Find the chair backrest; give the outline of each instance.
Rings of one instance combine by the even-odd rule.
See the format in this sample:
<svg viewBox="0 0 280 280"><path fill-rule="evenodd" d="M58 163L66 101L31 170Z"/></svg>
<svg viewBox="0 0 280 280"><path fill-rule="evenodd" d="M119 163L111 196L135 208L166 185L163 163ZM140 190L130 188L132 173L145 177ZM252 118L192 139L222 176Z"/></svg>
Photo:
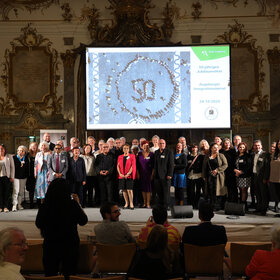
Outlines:
<svg viewBox="0 0 280 280"><path fill-rule="evenodd" d="M169 280L184 280L184 278L180 277L178 278L169 278ZM128 280L143 280L143 279L131 277L129 277ZM105 279L107 280L107 278Z"/></svg>
<svg viewBox="0 0 280 280"><path fill-rule="evenodd" d="M26 279L24 280L63 280L65 279L64 276L58 275L60 276L52 276L48 277L40 276L34 276L24 275L22 276Z"/></svg>
<svg viewBox="0 0 280 280"><path fill-rule="evenodd" d="M97 263L99 272L104 273L126 273L128 270L131 263L133 257L136 251L136 243L131 243L120 245L116 245L104 244L96 243L97 251Z"/></svg>
<svg viewBox="0 0 280 280"><path fill-rule="evenodd" d="M197 246L188 244L184 244L184 256L185 270L187 274L192 275L202 275L215 276L223 274L223 266L224 252L225 244L223 244L212 246Z"/></svg>
<svg viewBox="0 0 280 280"><path fill-rule="evenodd" d="M43 273L44 271L43 262L42 264L43 253L43 249L42 244L30 244L26 253L24 262L22 266L21 265L21 270L23 274L32 273Z"/></svg>
<svg viewBox="0 0 280 280"><path fill-rule="evenodd" d="M103 279L108 280L123 280L126 279L122 276L111 276L107 277L107 276L104 278L91 278L79 276L70 276L69 280L90 280L88 279L93 280Z"/></svg>
<svg viewBox="0 0 280 280"><path fill-rule="evenodd" d="M232 275L245 276L245 270L256 250L265 250L270 251L271 249L271 243L231 243L230 249L231 267L231 271Z"/></svg>
<svg viewBox="0 0 280 280"><path fill-rule="evenodd" d="M94 262L93 249L93 244L89 242L85 242L81 241L80 243L79 250L79 260L77 269L77 273L80 274L86 274L92 272Z"/></svg>

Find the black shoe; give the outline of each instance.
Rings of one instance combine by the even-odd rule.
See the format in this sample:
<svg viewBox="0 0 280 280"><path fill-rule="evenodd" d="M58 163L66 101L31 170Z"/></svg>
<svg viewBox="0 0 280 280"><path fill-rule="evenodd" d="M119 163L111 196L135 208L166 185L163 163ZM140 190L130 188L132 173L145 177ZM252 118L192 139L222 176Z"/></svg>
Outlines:
<svg viewBox="0 0 280 280"><path fill-rule="evenodd" d="M280 218L280 214L275 214L274 217L279 218Z"/></svg>
<svg viewBox="0 0 280 280"><path fill-rule="evenodd" d="M130 207L130 210L134 210L134 207Z"/></svg>
<svg viewBox="0 0 280 280"><path fill-rule="evenodd" d="M127 206L125 207L124 205L123 209L129 209L131 207Z"/></svg>

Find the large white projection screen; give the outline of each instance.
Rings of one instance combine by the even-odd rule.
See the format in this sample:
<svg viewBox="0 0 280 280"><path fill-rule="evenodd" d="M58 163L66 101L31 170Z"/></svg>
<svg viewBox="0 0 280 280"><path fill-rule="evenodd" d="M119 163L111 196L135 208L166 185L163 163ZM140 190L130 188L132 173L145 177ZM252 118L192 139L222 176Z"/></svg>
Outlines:
<svg viewBox="0 0 280 280"><path fill-rule="evenodd" d="M230 45L210 45L204 46L154 47L128 48L86 48L86 71L87 87L86 96L87 115L87 130L106 129L148 129L221 128L230 128L231 124L230 95Z"/></svg>

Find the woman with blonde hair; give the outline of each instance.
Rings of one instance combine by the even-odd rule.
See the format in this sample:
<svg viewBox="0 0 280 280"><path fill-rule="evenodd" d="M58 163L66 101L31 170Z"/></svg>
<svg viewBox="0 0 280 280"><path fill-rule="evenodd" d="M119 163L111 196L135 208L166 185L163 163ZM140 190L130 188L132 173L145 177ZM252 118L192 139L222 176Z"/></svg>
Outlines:
<svg viewBox="0 0 280 280"><path fill-rule="evenodd" d="M49 154L49 145L47 142L43 141L44 142L41 142L39 146L40 152L37 153L35 158L34 171L34 176L36 181L35 190L35 198L36 196L38 202L41 201L41 204L42 203L48 188L48 169L47 165Z"/></svg>

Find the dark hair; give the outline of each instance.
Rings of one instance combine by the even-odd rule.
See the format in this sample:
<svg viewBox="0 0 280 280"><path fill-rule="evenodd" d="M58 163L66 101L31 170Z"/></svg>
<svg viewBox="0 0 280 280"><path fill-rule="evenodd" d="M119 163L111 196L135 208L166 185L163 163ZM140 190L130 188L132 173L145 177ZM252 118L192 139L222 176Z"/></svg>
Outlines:
<svg viewBox="0 0 280 280"><path fill-rule="evenodd" d="M219 145L218 144L214 142L215 143L211 143L209 149L209 155L213 154L212 153L212 148L214 145L218 145L219 148Z"/></svg>
<svg viewBox="0 0 280 280"><path fill-rule="evenodd" d="M208 202L204 200L201 200L198 206L199 210L199 216L201 220L206 221L211 221L214 215L214 212L213 205Z"/></svg>
<svg viewBox="0 0 280 280"><path fill-rule="evenodd" d="M167 231L165 227L161 225L155 225L148 236L147 241L147 251L154 253L162 252L163 251L167 248L168 244L168 235Z"/></svg>
<svg viewBox="0 0 280 280"><path fill-rule="evenodd" d="M92 148L90 144L85 144L83 147L83 155L85 155L85 149L88 145L90 148L90 156L92 152Z"/></svg>
<svg viewBox="0 0 280 280"><path fill-rule="evenodd" d="M153 217L156 224L160 224L163 225L164 223L167 219L167 210L164 206L160 205L155 205L157 206L153 207L152 212Z"/></svg>
<svg viewBox="0 0 280 280"><path fill-rule="evenodd" d="M6 156L7 150L5 145L4 144L0 144L0 147L1 145L4 150L5 150L4 155L5 156Z"/></svg>
<svg viewBox="0 0 280 280"><path fill-rule="evenodd" d="M191 145L190 146L190 152L191 152L193 148L197 147L199 150L199 146L197 144L193 144Z"/></svg>
<svg viewBox="0 0 280 280"><path fill-rule="evenodd" d="M273 159L276 160L278 159L279 153L279 145L280 139L279 139L276 144L275 153L274 151Z"/></svg>
<svg viewBox="0 0 280 280"><path fill-rule="evenodd" d="M249 152L248 151L248 148L246 143L244 142L240 142L237 147L238 149L238 155L239 153L240 155L239 150L240 145L244 145L245 147L245 153Z"/></svg>
<svg viewBox="0 0 280 280"><path fill-rule="evenodd" d="M51 204L59 204L63 206L61 207L64 207L64 203L67 203L71 201L71 188L70 186L65 179L61 178L56 178L49 185L45 196L44 203L48 205Z"/></svg>
<svg viewBox="0 0 280 280"><path fill-rule="evenodd" d="M105 203L100 207L100 212L103 219L106 219L106 213L109 214L111 214L111 208L116 205L118 204L115 202L110 201Z"/></svg>
<svg viewBox="0 0 280 280"><path fill-rule="evenodd" d="M79 149L80 151L79 147L73 147L72 150L73 152L75 149Z"/></svg>

